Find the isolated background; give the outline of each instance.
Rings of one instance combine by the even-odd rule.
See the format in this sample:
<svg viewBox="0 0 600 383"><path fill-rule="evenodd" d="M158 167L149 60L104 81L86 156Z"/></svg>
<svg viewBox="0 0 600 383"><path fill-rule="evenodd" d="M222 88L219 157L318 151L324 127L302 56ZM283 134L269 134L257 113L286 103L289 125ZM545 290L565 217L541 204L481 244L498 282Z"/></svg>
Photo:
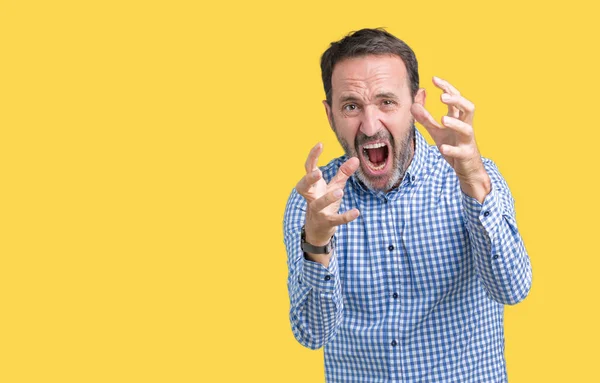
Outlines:
<svg viewBox="0 0 600 383"><path fill-rule="evenodd" d="M341 1L317 3L153 1L20 1L0 1L0 382L323 382L323 352L306 350L294 340L288 320L287 269L281 229L283 210L289 193L302 174L306 153L318 141L325 143L321 164L343 153L325 119L318 58L328 45L353 29L383 26L410 44L418 55L422 85L429 91L428 106L437 119L445 112L430 79L434 74L450 81L478 106L474 126L481 152L498 164L516 199L517 220L533 265L533 289L524 303L506 309L506 354L510 382L597 382L600 378L597 367L599 270L598 231L598 100L597 10L584 1L553 2Z"/></svg>

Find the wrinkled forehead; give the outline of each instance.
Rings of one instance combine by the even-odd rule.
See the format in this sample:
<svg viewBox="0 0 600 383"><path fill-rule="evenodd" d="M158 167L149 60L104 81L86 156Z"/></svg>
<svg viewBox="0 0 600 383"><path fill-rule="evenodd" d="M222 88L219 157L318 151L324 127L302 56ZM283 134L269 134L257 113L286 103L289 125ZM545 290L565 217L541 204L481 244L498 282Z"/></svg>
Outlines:
<svg viewBox="0 0 600 383"><path fill-rule="evenodd" d="M408 77L405 64L400 57L393 55L389 55L377 56L369 55L367 56L355 57L342 60L335 65L332 75L332 99L335 100L353 93L356 96L370 97L370 95L377 93L396 93L398 97L410 96L410 88L408 82Z"/></svg>

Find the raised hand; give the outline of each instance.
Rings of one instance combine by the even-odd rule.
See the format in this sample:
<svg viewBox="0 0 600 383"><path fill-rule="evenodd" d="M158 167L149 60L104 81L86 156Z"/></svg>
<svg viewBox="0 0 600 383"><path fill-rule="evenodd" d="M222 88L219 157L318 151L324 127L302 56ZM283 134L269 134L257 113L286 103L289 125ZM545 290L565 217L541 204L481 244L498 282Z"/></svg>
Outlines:
<svg viewBox="0 0 600 383"><path fill-rule="evenodd" d="M425 127L432 137L446 161L451 165L458 177L464 192L482 202L491 189L490 179L486 172L476 143L472 125L475 107L473 103L462 96L459 91L448 82L434 76L433 81L435 86L443 90L441 101L448 106L448 114L441 119L440 125L421 104L414 103L411 108L411 112L415 119Z"/></svg>
<svg viewBox="0 0 600 383"><path fill-rule="evenodd" d="M354 156L341 165L336 175L327 184L317 166L319 156L322 152L324 146L320 143L311 149L305 164L306 174L296 185L296 191L305 198L307 205L305 226L306 242L316 246L323 246L327 244L335 232L338 226L350 222L359 216L359 212L356 208L339 215L339 210L346 181L358 168L359 160Z"/></svg>

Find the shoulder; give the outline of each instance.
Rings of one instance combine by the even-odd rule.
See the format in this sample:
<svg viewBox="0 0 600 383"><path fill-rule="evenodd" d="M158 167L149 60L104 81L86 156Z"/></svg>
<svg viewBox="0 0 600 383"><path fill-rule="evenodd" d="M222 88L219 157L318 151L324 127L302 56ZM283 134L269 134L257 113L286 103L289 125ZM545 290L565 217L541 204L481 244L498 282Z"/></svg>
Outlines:
<svg viewBox="0 0 600 383"><path fill-rule="evenodd" d="M427 148L426 163L426 167L429 174L435 179L443 178L448 179L457 179L456 174L451 166L444 158L436 145L429 145Z"/></svg>

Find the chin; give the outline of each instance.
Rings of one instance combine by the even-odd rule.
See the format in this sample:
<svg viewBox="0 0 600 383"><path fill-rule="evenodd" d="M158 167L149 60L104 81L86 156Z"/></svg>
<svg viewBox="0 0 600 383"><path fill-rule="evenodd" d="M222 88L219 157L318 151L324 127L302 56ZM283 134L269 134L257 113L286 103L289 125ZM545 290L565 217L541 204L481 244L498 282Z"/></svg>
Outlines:
<svg viewBox="0 0 600 383"><path fill-rule="evenodd" d="M382 175L376 177L370 176L366 176L361 163L361 167L357 173L359 180L368 188L375 191L381 191L386 192L393 188L398 182L397 177L394 176L394 172L390 172L390 174Z"/></svg>

